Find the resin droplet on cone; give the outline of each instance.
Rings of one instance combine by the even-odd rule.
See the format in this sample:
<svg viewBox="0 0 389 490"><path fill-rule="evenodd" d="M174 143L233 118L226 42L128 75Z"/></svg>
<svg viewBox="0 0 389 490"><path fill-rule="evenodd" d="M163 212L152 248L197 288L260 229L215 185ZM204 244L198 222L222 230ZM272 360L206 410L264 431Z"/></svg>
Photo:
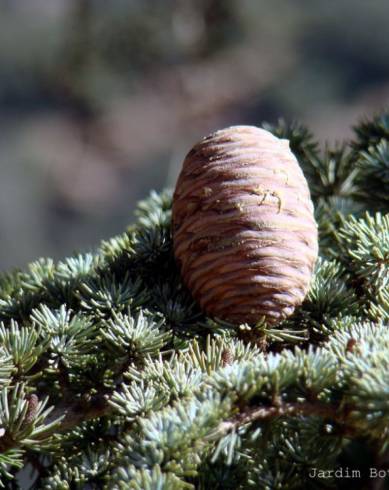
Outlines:
<svg viewBox="0 0 389 490"><path fill-rule="evenodd" d="M317 227L313 214L313 208L307 183L299 164L289 148L289 142L278 138L267 131L251 126L236 126L217 131L196 144L186 157L176 185L173 201L173 235L174 251L183 279L193 296L208 315L238 324L243 323L256 324L263 315L269 323L275 323L292 314L296 306L301 304L307 292L318 251Z"/></svg>

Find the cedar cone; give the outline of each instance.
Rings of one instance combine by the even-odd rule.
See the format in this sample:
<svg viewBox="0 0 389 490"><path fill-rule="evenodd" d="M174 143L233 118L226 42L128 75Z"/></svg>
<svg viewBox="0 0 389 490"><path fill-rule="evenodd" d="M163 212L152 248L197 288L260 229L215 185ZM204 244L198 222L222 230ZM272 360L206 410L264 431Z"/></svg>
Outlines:
<svg viewBox="0 0 389 490"><path fill-rule="evenodd" d="M277 138L269 132L252 126L233 126L213 133L195 145L185 158L177 183L173 199L172 228L174 251L184 282L205 313L212 317L223 319L235 324L246 323L252 326L264 317L269 324L274 324L293 313L296 306L301 304L307 292L318 251L317 227L313 214L313 208L307 183L295 157L290 150L288 141Z"/></svg>

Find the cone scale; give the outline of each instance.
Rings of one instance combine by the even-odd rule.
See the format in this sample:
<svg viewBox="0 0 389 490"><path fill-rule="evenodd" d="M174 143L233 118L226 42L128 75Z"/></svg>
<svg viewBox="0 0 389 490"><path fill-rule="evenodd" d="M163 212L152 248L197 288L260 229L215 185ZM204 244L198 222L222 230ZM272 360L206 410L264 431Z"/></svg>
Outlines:
<svg viewBox="0 0 389 490"><path fill-rule="evenodd" d="M296 306L300 305L307 293L318 251L317 227L313 213L313 207L307 183L299 164L289 148L289 142L276 137L269 132L252 126L234 126L213 133L195 145L185 158L176 186L173 199L172 230L175 257L180 268L183 280L202 309L207 315L237 324L255 324L264 317L269 324L275 324L292 314Z"/></svg>

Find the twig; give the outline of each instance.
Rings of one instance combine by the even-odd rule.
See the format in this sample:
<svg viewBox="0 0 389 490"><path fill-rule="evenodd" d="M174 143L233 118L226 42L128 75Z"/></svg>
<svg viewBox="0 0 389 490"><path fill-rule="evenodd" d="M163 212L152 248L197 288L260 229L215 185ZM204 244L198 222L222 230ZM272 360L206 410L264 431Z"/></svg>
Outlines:
<svg viewBox="0 0 389 490"><path fill-rule="evenodd" d="M346 425L345 414L341 412L334 406L317 402L318 403L305 402L299 403L296 402L292 403L282 403L278 405L268 406L254 407L246 409L230 419L220 424L217 431L218 434L226 434L235 430L239 427L246 424L254 422L282 416L308 415L318 416L330 419L344 426ZM351 427L347 427L347 433L352 433L353 431Z"/></svg>
<svg viewBox="0 0 389 490"><path fill-rule="evenodd" d="M64 401L58 405L50 415L49 423L63 416L63 418L59 426L55 427L54 432L65 432L73 429L81 423L89 420L107 415L110 411L110 405L108 404L109 396L108 394L98 394L87 400L83 399L72 403L68 401ZM47 433L43 434L47 437Z"/></svg>

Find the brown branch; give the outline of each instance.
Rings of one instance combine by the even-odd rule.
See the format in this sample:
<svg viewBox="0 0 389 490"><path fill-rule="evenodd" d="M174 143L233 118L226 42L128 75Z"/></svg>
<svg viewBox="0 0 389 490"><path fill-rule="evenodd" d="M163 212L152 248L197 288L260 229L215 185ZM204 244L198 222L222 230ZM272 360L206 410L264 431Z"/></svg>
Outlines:
<svg viewBox="0 0 389 490"><path fill-rule="evenodd" d="M108 402L111 395L107 393L101 393L91 397L89 400L82 399L74 402L65 401L65 400L56 407L50 416L50 422L62 416L64 417L59 425L55 429L56 432L65 432L74 428L81 423L92 419L101 417L109 414L111 408ZM48 436L46 432L44 436Z"/></svg>
<svg viewBox="0 0 389 490"><path fill-rule="evenodd" d="M213 436L219 437L235 430L241 426L258 421L265 421L275 417L304 415L309 416L317 416L334 421L342 428L342 432L346 437L355 435L355 428L350 425L347 419L347 412L333 405L323 403L314 399L303 402L283 402L277 397L273 397L273 404L268 406L240 407L239 413L219 424ZM109 415L113 409L109 403L113 390L104 389L95 395L85 395L79 399L74 400L71 393L66 391L62 400L54 409L47 421L47 425L62 417L60 424L53 427L48 431L42 433L42 439L54 433L62 433L73 429L83 422ZM0 452L4 452L12 447L17 446L18 442L13 439L11 434L5 432L0 438ZM120 374L128 363L123 363Z"/></svg>
<svg viewBox="0 0 389 490"><path fill-rule="evenodd" d="M107 415L111 412L111 408L109 401L114 391L117 390L122 382L123 373L127 370L130 364L134 363L134 359L128 355L120 364L117 368L115 383L115 387L110 389L104 388L95 383L96 395L85 394L79 399L75 399L76 394L72 391L70 382L64 387L62 401L56 406L50 416L48 423L49 423L63 416L61 423L53 430L60 432L65 432L74 428L81 423L87 421ZM45 437L48 435L45 432Z"/></svg>
<svg viewBox="0 0 389 490"><path fill-rule="evenodd" d="M54 410L50 416L49 423L63 416L61 423L55 430L59 432L65 432L74 428L80 423L110 414L111 408L109 404L109 400L113 393L113 390L103 389L95 395L84 395L81 399L74 401L75 394L71 389L71 385L67 376L63 388L63 399ZM123 373L127 370L129 366L134 360L129 356L121 363L118 369L115 390L119 387ZM99 389L96 385L95 389Z"/></svg>
<svg viewBox="0 0 389 490"><path fill-rule="evenodd" d="M341 412L334 406L319 402L315 403L307 402L299 403L295 402L291 403L282 403L278 405L247 408L230 419L220 424L217 433L223 435L233 431L243 425L257 421L265 421L272 418L284 416L294 416L298 415L317 416L330 419L345 427L345 433L350 435L354 432L352 427L346 426L346 419L345 414Z"/></svg>
<svg viewBox="0 0 389 490"><path fill-rule="evenodd" d="M228 420L221 423L218 427L216 432L217 436L221 436L233 431L244 425L258 421L265 421L276 417L304 415L307 416L317 416L334 421L342 427L344 436L353 436L356 430L346 422L346 413L341 411L335 406L318 402L290 402L288 403L279 403L269 406L252 407L244 409L236 415ZM59 417L65 415L60 425L54 430L57 432L65 432L74 428L81 423L92 419L104 416L109 415L111 411L111 407L109 403L110 393L100 394L93 397L88 401L82 400L72 403L64 402L58 405L49 419L54 420Z"/></svg>
<svg viewBox="0 0 389 490"><path fill-rule="evenodd" d="M83 399L72 402L66 399L58 405L50 415L47 421L47 425L63 416L61 422L50 430L42 433L40 438L45 439L52 434L57 433L65 432L73 429L83 422L104 416L110 414L111 408L108 402L109 398L109 394L99 394L92 397L88 400ZM19 441L14 439L11 434L6 431L0 438L0 454L14 447L18 446Z"/></svg>

